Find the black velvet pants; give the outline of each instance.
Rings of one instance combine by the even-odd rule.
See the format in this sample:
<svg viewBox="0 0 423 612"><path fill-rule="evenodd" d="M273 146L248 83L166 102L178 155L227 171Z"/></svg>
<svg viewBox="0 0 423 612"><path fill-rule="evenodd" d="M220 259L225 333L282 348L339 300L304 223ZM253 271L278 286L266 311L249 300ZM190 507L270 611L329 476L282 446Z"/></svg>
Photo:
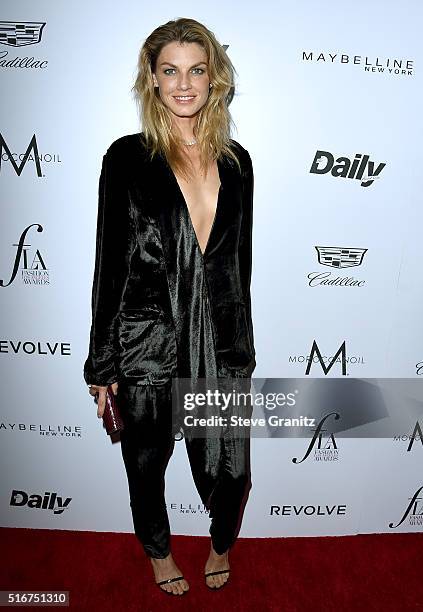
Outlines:
<svg viewBox="0 0 423 612"><path fill-rule="evenodd" d="M128 480L130 503L135 533L149 557L165 558L170 553L170 528L165 499L165 471L173 450L175 441L172 429L172 381L160 385L131 385L121 382L118 389L118 401L125 427L121 434L121 447ZM184 437L193 478L199 495L211 518L210 532L213 547L218 554L223 554L235 541L240 528L244 509L251 486L250 457L250 437L236 437L229 431L226 436L202 438Z"/></svg>

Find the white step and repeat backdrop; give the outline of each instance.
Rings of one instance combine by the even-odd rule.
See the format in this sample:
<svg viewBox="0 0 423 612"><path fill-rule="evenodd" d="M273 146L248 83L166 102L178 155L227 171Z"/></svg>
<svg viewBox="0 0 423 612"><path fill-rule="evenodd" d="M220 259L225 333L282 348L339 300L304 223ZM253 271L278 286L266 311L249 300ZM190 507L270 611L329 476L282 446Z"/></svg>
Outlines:
<svg viewBox="0 0 423 612"><path fill-rule="evenodd" d="M180 16L196 18L215 32L237 69L237 93L230 106L238 130L232 136L251 152L255 173L254 258L252 289L258 377L416 378L423 375L421 230L423 221L421 180L422 156L422 4L417 0L340 3L324 0L202 3L186 0L145 3L134 0L60 3L3 0L0 13L1 159L0 293L2 302L0 354L2 368L0 517L2 526L131 532L133 527L120 443L111 444L81 377L88 346L98 184L102 156L113 139L140 130L131 91L138 51L146 36L158 25ZM300 463L310 439L252 439L252 487L240 536L334 535L373 532L422 531L423 444L408 429L398 438L337 438L327 431L322 442L328 461L316 452ZM178 442L167 473L166 496L173 533L208 535L209 520L194 487L183 442ZM343 344L348 368L343 372L339 359L327 372L315 358L307 375L307 358L316 342L326 366Z"/></svg>

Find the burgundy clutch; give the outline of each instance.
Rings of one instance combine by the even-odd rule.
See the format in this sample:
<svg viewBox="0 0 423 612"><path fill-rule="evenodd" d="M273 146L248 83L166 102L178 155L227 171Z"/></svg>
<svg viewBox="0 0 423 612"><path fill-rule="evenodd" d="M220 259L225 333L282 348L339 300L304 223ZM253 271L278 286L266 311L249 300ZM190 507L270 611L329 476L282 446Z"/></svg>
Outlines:
<svg viewBox="0 0 423 612"><path fill-rule="evenodd" d="M110 435L116 432L123 430L124 426L119 410L116 399L116 397L113 392L111 385L107 386L105 409L103 415L103 422L105 426L107 434Z"/></svg>

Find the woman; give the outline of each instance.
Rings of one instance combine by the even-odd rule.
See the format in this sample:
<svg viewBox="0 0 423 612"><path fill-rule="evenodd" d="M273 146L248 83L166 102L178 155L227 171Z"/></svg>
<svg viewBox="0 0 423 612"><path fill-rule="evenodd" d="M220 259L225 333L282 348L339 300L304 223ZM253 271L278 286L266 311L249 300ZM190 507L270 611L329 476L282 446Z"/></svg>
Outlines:
<svg viewBox="0 0 423 612"><path fill-rule="evenodd" d="M182 18L159 26L146 40L140 52L138 74L134 89L141 108L143 131L116 139L104 156L100 179L96 255L92 299L92 321L89 352L83 375L98 404L98 417L103 415L107 384L113 384L125 425L120 444L127 473L131 508L136 534L152 562L156 583L168 593L183 594L190 588L170 552L169 522L164 497L164 474L174 443L172 423L172 378L231 377L248 380L256 366L250 296L253 186L253 171L249 153L230 137L231 118L226 104L233 85L233 65L211 31L195 20ZM228 550L238 535L243 505L250 489L249 437L228 437L184 438L196 488L211 517L211 548L205 565L206 583L210 588L221 588L229 578Z"/></svg>

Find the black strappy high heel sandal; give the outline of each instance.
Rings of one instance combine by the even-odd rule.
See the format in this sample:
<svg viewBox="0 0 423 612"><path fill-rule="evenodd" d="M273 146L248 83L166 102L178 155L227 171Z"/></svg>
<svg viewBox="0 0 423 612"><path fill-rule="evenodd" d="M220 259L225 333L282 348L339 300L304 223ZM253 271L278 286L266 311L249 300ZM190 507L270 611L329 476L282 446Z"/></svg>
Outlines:
<svg viewBox="0 0 423 612"><path fill-rule="evenodd" d="M229 567L228 569L211 572L205 573L205 578L209 577L210 576L217 575L230 572L230 571ZM228 576L228 580L225 581L222 585L218 586L209 586L206 581L206 585L209 589L214 590L218 590L227 584L229 578Z"/></svg>
<svg viewBox="0 0 423 612"><path fill-rule="evenodd" d="M177 581L184 579L184 576L180 576L172 578L163 580L155 583L159 586L160 590L168 594L173 595L180 595L177 593L173 593L172 591L168 591L160 588L160 585L168 584ZM182 595L183 594L184 594L188 591L183 591Z"/></svg>

